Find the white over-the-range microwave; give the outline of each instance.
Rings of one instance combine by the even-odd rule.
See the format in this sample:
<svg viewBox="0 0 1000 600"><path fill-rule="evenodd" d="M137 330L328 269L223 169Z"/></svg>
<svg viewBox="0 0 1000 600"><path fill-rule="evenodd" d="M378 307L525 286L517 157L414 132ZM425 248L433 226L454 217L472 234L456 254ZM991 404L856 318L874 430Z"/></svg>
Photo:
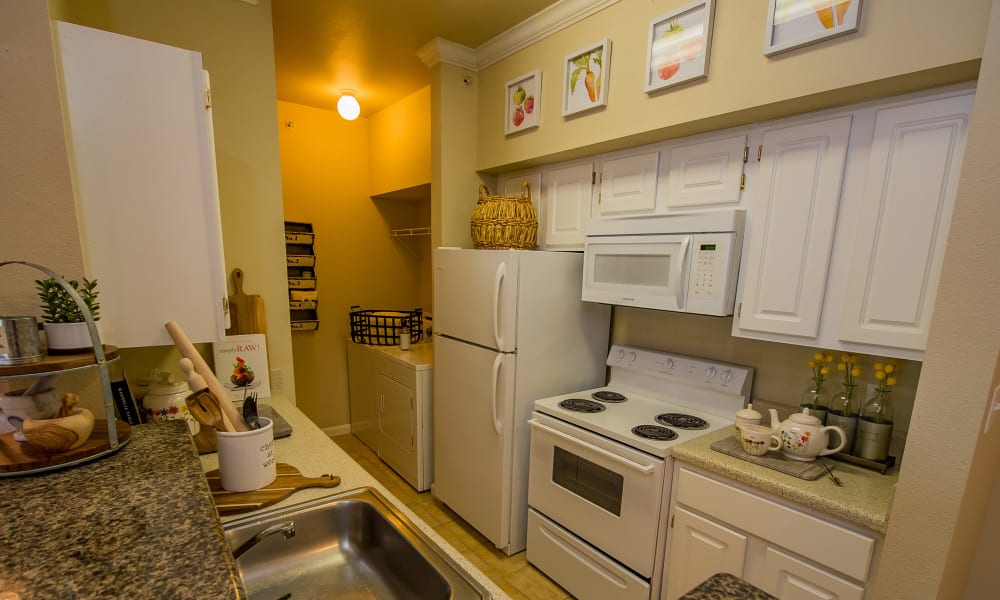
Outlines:
<svg viewBox="0 0 1000 600"><path fill-rule="evenodd" d="M721 316L732 315L733 311L746 212L742 208L666 215L631 217L590 221L584 251L583 301Z"/></svg>

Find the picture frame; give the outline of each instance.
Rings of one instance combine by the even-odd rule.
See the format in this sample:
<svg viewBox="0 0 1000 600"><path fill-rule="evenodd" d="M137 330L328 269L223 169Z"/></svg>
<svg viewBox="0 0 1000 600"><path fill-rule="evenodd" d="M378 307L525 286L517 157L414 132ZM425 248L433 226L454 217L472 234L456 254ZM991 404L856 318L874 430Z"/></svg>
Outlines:
<svg viewBox="0 0 1000 600"><path fill-rule="evenodd" d="M859 28L862 4L862 0L830 0L822 2L830 7L820 6L812 0L769 0L769 4L764 49L764 55L771 56L811 44L856 32Z"/></svg>
<svg viewBox="0 0 1000 600"><path fill-rule="evenodd" d="M606 106L608 93L611 56L611 42L607 37L567 55L564 61L563 96L561 113L564 117Z"/></svg>
<svg viewBox="0 0 1000 600"><path fill-rule="evenodd" d="M698 0L650 21L647 45L644 90L648 94L686 82L707 77L711 44L715 5L714 0Z"/></svg>
<svg viewBox="0 0 1000 600"><path fill-rule="evenodd" d="M505 87L506 93L504 117L504 133L508 135L540 126L541 102L541 70L536 69L507 82Z"/></svg>

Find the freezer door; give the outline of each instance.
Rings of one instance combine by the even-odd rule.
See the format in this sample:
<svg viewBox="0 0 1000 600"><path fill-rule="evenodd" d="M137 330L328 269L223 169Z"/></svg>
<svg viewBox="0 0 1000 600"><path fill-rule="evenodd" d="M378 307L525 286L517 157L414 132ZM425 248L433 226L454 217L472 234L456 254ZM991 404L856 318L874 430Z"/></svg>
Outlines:
<svg viewBox="0 0 1000 600"><path fill-rule="evenodd" d="M446 504L499 548L508 546L510 535L511 489L511 417L515 362L514 357L440 336L435 336L433 435L434 441L434 495Z"/></svg>
<svg viewBox="0 0 1000 600"><path fill-rule="evenodd" d="M449 248L437 248L435 256L434 297L434 329L440 334L504 352L513 352L516 348L516 303L518 288L518 253L512 250L476 250Z"/></svg>

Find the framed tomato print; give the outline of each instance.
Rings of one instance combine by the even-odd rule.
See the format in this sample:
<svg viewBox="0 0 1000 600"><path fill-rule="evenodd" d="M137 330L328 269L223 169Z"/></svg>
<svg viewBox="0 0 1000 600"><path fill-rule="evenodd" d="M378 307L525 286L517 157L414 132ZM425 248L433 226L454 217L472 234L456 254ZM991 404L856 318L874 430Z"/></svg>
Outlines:
<svg viewBox="0 0 1000 600"><path fill-rule="evenodd" d="M645 92L651 93L689 81L707 76L714 12L714 0L699 0L650 21L646 58Z"/></svg>

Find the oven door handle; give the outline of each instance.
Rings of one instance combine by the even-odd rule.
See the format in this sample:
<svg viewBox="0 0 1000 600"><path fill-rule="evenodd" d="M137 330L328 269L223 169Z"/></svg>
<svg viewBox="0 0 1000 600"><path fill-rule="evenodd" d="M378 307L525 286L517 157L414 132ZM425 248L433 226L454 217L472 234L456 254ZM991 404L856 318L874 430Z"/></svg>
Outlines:
<svg viewBox="0 0 1000 600"><path fill-rule="evenodd" d="M587 449L595 452L621 465L645 475L649 475L656 469L656 465L642 465L613 453L597 446L590 444L547 426L533 419L528 422L532 428L536 428L550 434L578 445L585 445Z"/></svg>

